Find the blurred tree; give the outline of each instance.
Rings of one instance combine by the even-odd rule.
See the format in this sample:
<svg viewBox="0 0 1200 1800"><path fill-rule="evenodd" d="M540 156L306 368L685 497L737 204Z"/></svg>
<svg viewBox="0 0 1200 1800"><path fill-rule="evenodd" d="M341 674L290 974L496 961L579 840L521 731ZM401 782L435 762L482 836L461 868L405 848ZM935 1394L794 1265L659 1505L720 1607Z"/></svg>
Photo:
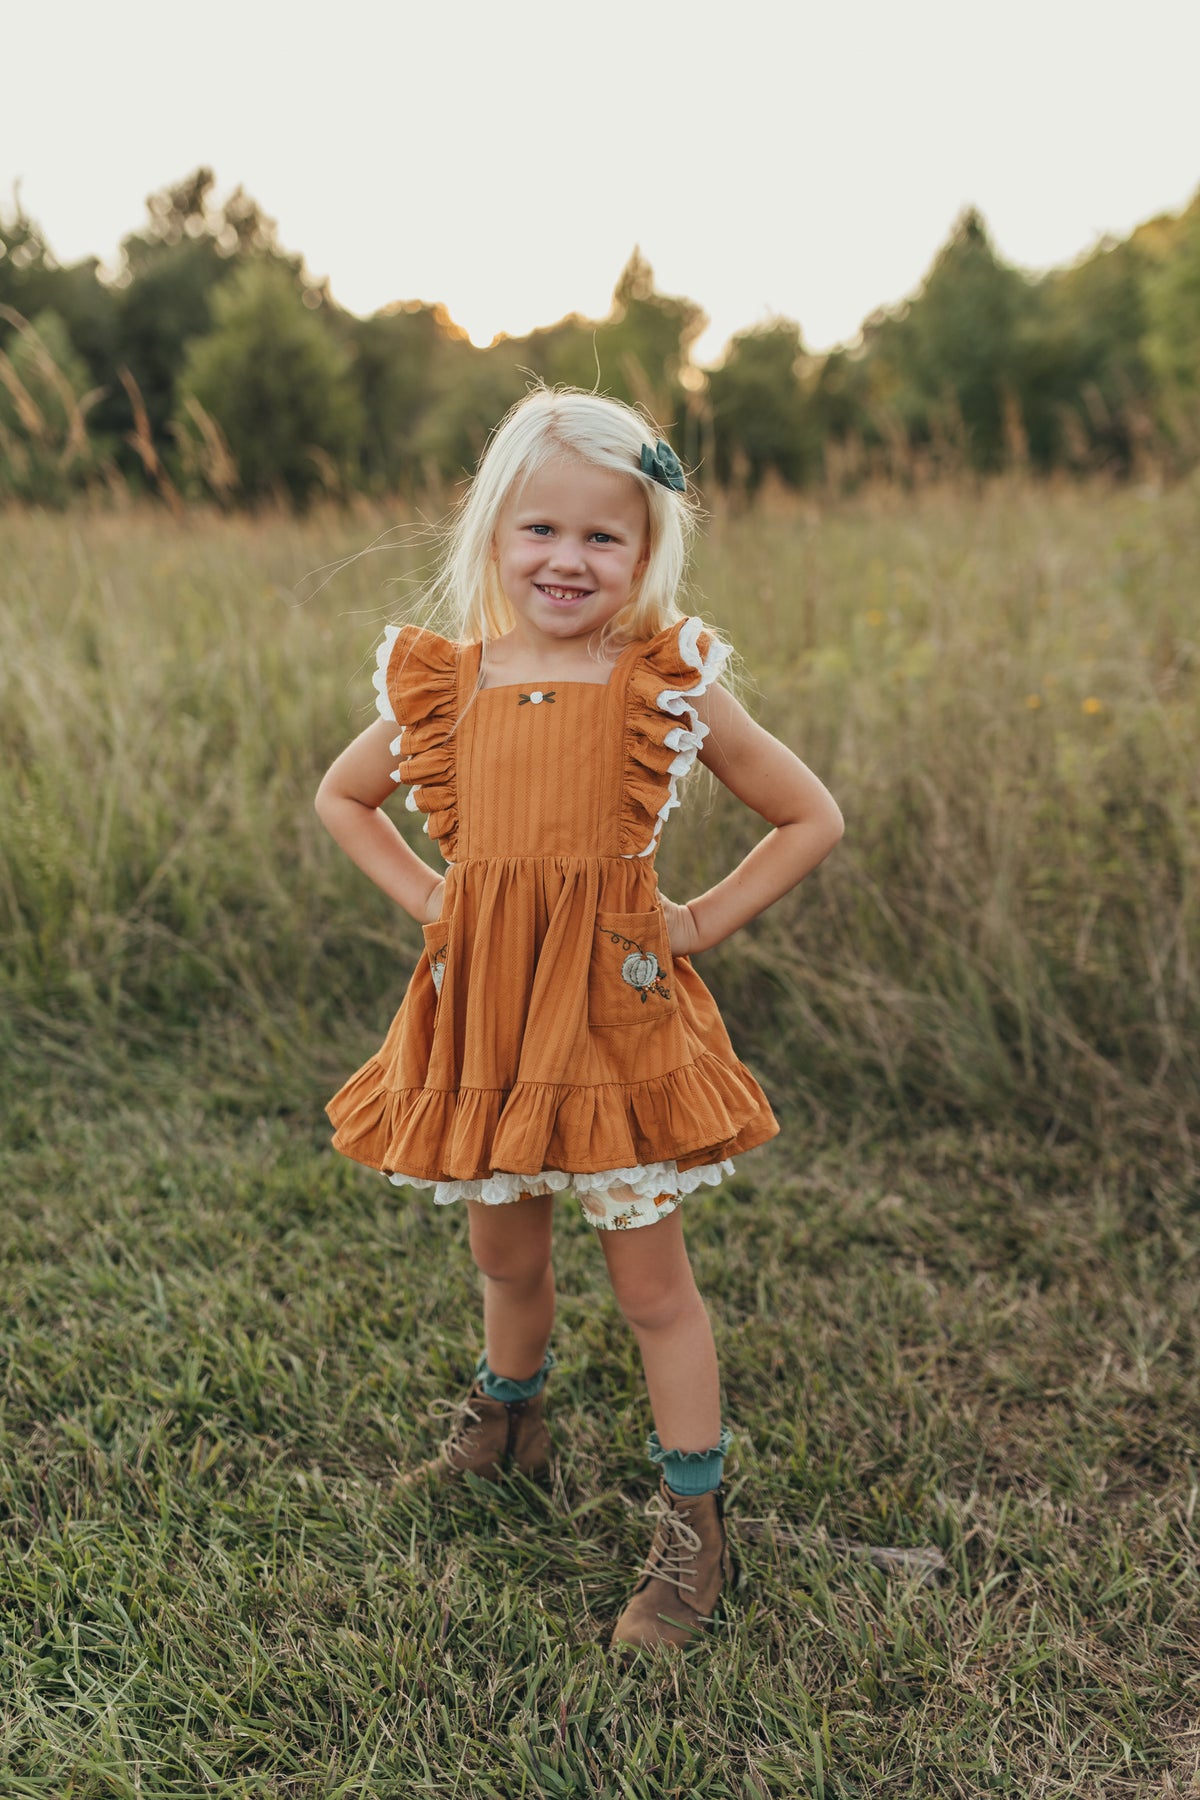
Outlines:
<svg viewBox="0 0 1200 1800"><path fill-rule="evenodd" d="M362 408L347 350L336 342L326 322L303 302L288 268L261 261L248 263L213 297L214 329L189 346L179 385L181 395L192 394L222 431L238 469L243 493L255 498L272 492L302 505L318 486L337 489L357 474L357 453L363 430ZM194 428L182 405L173 422L178 433Z"/></svg>
<svg viewBox="0 0 1200 1800"><path fill-rule="evenodd" d="M707 317L700 305L687 298L657 292L652 268L636 246L616 285L610 314L597 334L604 390L645 407L666 431L676 427L686 406L688 391L683 378L689 366L692 346L705 328Z"/></svg>
<svg viewBox="0 0 1200 1800"><path fill-rule="evenodd" d="M181 181L151 194L147 200L148 221L144 228L121 241L122 267L114 285L117 310L115 361L128 367L143 398L151 433L161 455L169 452L167 425L177 412L177 385L189 344L211 327L215 293L241 267L261 261L285 271L297 294L305 287L302 257L286 255L278 245L275 225L240 186L220 205L212 200L215 178L211 169L200 167ZM114 384L97 418L101 426L124 435L133 423L128 397L120 384ZM308 284L317 305L325 302L324 293Z"/></svg>
<svg viewBox="0 0 1200 1800"><path fill-rule="evenodd" d="M1145 282L1146 323L1145 354L1162 390L1168 416L1180 406L1196 425L1195 401L1200 400L1200 192L1179 218L1159 260L1148 269Z"/></svg>
<svg viewBox="0 0 1200 1800"><path fill-rule="evenodd" d="M836 348L821 360L810 389L812 429L825 473L841 483L859 478L883 441L877 385L882 366L872 356L867 329L855 345Z"/></svg>
<svg viewBox="0 0 1200 1800"><path fill-rule="evenodd" d="M491 434L509 408L519 400L530 384L523 353L524 340L502 339L487 349L474 348L466 338L446 344L435 370L435 390L430 405L419 424L414 443L420 470L456 481L472 474Z"/></svg>
<svg viewBox="0 0 1200 1800"><path fill-rule="evenodd" d="M525 367L549 384L593 389L647 409L667 431L679 420L687 404L691 347L707 323L703 309L689 299L661 294L655 288L653 270L636 246L617 282L608 314L600 321L573 314L522 339L504 340Z"/></svg>
<svg viewBox="0 0 1200 1800"><path fill-rule="evenodd" d="M39 226L24 210L16 183L14 190L12 216L0 215L0 303L27 319L51 305L56 278L62 273ZM13 320L0 317L0 347L19 327Z"/></svg>
<svg viewBox="0 0 1200 1800"><path fill-rule="evenodd" d="M962 438L962 450L974 468L997 468L1011 451L1013 407L1022 420L1030 400L1026 349L1037 303L1027 277L997 259L980 213L970 208L959 219L916 296L898 309L877 315L865 329L875 405L890 410L894 419L876 419L876 430L885 436L897 424L911 444Z"/></svg>
<svg viewBox="0 0 1200 1800"><path fill-rule="evenodd" d="M53 311L65 326L74 350L83 358L89 372L89 387L106 386L112 381L116 357L116 304L113 294L99 279L99 259L90 257L68 266L59 265L39 227L25 212L15 186L12 217L0 216L0 306L9 310L0 313L0 347L4 347L12 334L20 330L19 320L30 321L42 312Z"/></svg>
<svg viewBox="0 0 1200 1800"><path fill-rule="evenodd" d="M1071 267L1050 273L1038 285L1041 303L1040 328L1030 340L1030 428L1034 461L1043 468L1061 464L1098 465L1122 474L1131 468L1149 399L1150 372L1143 349L1147 256L1131 239L1121 243L1107 241Z"/></svg>
<svg viewBox="0 0 1200 1800"><path fill-rule="evenodd" d="M447 385L442 378L444 368L453 368L455 378L462 373L467 339L443 306L400 301L362 320L348 314L335 314L332 321L351 358L363 419L363 433L360 447L363 484L371 491L389 492L423 485L426 472L428 420L430 409L444 401Z"/></svg>
<svg viewBox="0 0 1200 1800"><path fill-rule="evenodd" d="M734 336L720 365L708 374L715 444L715 471L719 483L737 482L753 493L770 470L786 482L797 487L817 471L821 441L810 399L813 363L804 350L799 326L791 320L778 319Z"/></svg>
<svg viewBox="0 0 1200 1800"><path fill-rule="evenodd" d="M693 300L658 293L649 263L635 247L603 320L575 316L477 351L440 306L401 301L363 321L341 310L278 243L275 225L241 187L218 203L211 169L201 167L148 197L145 226L124 238L119 276L104 283L95 257L63 269L18 199L0 218L0 342L30 377L61 367L71 407L85 390L86 420L94 465L105 468L110 452L124 472L174 498L173 477L207 481L231 499L238 490L224 450L223 424L246 470L248 494L278 488L300 501L318 479L334 486L350 474L376 491L410 490L470 472L497 421L533 378L611 393L649 408L688 464L753 490L769 472L798 485L835 466L838 480L875 467L901 474L941 458L989 470L1015 458L1041 469L1067 465L1129 471L1158 424L1177 445L1177 460L1200 456L1200 193L1183 215L1149 220L1122 243L1105 243L1075 265L1033 281L998 259L979 213L964 212L913 298L867 319L857 342L816 360L805 354L798 327L784 319L735 335L721 366L706 377L691 358L705 316ZM6 412L11 462L29 454L22 438L40 402L26 398L26 423ZM288 357L312 392L279 411ZM272 282L241 284L231 310L216 305L246 270L269 270ZM229 370L241 369L258 400L241 405ZM39 363L41 334L22 339L33 318L43 322L51 363ZM280 433L254 408L268 404L295 428ZM186 361L215 404L180 383ZM193 433L182 465L170 432ZM14 404L22 377L5 390Z"/></svg>
<svg viewBox="0 0 1200 1800"><path fill-rule="evenodd" d="M696 461L694 432L689 435L692 401L690 347L705 324L705 313L692 301L657 293L650 266L636 248L617 283L608 317L596 322L575 314L521 338L502 337L485 350L474 349L464 338L444 342L435 369L435 394L417 432L421 466L433 465L453 477L472 471L491 431L534 379L599 391L645 407L675 440L686 461Z"/></svg>
<svg viewBox="0 0 1200 1800"><path fill-rule="evenodd" d="M548 326L537 328L522 339L502 338L491 349L498 350L502 348L520 361L530 374L550 385L564 385L610 393L613 370L605 371L601 358L600 340L605 324L574 313Z"/></svg>
<svg viewBox="0 0 1200 1800"><path fill-rule="evenodd" d="M89 370L73 346L64 321L54 312L46 309L25 325L14 329L0 355L0 496L60 507L97 472L97 451L86 429L86 415L98 396L96 389L89 390Z"/></svg>

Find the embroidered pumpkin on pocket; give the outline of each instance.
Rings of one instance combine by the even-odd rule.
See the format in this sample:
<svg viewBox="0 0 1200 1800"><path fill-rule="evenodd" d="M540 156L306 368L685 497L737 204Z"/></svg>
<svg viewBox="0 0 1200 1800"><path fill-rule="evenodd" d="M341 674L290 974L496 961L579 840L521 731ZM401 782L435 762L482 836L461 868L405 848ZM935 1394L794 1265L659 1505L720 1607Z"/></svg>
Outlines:
<svg viewBox="0 0 1200 1800"><path fill-rule="evenodd" d="M621 968L622 979L639 992L639 996L645 1003L646 991L655 987L659 976L659 965L656 956L638 947L632 954L626 956Z"/></svg>
<svg viewBox="0 0 1200 1800"><path fill-rule="evenodd" d="M661 912L638 914L599 914L597 920L589 985L589 1012L592 1025L627 1025L647 1022L676 1011L676 999L668 975L669 965Z"/></svg>

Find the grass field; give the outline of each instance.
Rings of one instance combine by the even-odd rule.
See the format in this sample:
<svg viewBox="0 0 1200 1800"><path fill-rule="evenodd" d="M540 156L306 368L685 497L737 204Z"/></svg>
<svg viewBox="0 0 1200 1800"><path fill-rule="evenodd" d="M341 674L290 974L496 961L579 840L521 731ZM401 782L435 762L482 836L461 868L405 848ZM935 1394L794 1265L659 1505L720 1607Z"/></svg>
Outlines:
<svg viewBox="0 0 1200 1800"><path fill-rule="evenodd" d="M320 768L368 715L370 651L422 547L372 552L322 587L316 571L387 528L385 514L171 522L152 513L0 517L5 656L0 674L0 875L4 1364L0 1426L0 1793L19 1797L601 1796L618 1800L931 1795L1200 1795L1197 1251L1200 510L1195 487L1152 493L1002 484L713 517L698 600L743 651L748 703L828 780L848 817L845 843L800 893L702 963L745 1056L762 1073L786 1128L720 1195L689 1201L689 1243L714 1318L736 1448L726 1472L746 1586L714 1638L684 1659L621 1670L601 1646L648 1540L647 1413L633 1344L607 1292L595 1239L563 1204L556 1257L561 1303L551 1395L561 1459L552 1488L478 1489L441 1504L391 1494L388 1476L437 1441L428 1402L462 1390L481 1339L464 1217L393 1192L327 1151L321 1100L376 1043L403 984L417 937L324 841L309 804ZM686 898L752 842L754 822L699 785L667 833L663 887ZM842 1541L941 1549L947 1573L928 1585L846 1553Z"/></svg>

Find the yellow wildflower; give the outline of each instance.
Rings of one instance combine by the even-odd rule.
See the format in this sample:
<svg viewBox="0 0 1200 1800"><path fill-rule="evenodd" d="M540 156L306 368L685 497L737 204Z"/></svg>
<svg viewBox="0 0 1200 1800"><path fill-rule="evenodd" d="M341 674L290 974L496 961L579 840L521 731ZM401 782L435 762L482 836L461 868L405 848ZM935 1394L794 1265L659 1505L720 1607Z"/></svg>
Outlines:
<svg viewBox="0 0 1200 1800"><path fill-rule="evenodd" d="M1040 708L1042 704L1042 699L1040 695L1036 693L1031 693L1026 696L1025 703L1026 707L1031 710L1035 710Z"/></svg>
<svg viewBox="0 0 1200 1800"><path fill-rule="evenodd" d="M1082 702L1082 709L1085 714L1091 716L1098 714L1103 711L1103 702L1095 696L1089 696Z"/></svg>
<svg viewBox="0 0 1200 1800"><path fill-rule="evenodd" d="M870 608L866 614L866 619L869 625L876 627L880 626L884 623L885 615L883 611L877 608Z"/></svg>

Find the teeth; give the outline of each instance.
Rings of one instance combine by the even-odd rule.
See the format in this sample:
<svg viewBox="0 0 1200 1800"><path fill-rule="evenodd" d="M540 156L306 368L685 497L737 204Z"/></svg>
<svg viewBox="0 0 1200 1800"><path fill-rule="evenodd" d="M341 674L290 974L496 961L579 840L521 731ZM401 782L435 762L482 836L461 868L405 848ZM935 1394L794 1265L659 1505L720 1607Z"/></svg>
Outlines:
<svg viewBox="0 0 1200 1800"><path fill-rule="evenodd" d="M587 590L554 588L543 585L541 590L550 597L558 599L572 599L580 597Z"/></svg>

